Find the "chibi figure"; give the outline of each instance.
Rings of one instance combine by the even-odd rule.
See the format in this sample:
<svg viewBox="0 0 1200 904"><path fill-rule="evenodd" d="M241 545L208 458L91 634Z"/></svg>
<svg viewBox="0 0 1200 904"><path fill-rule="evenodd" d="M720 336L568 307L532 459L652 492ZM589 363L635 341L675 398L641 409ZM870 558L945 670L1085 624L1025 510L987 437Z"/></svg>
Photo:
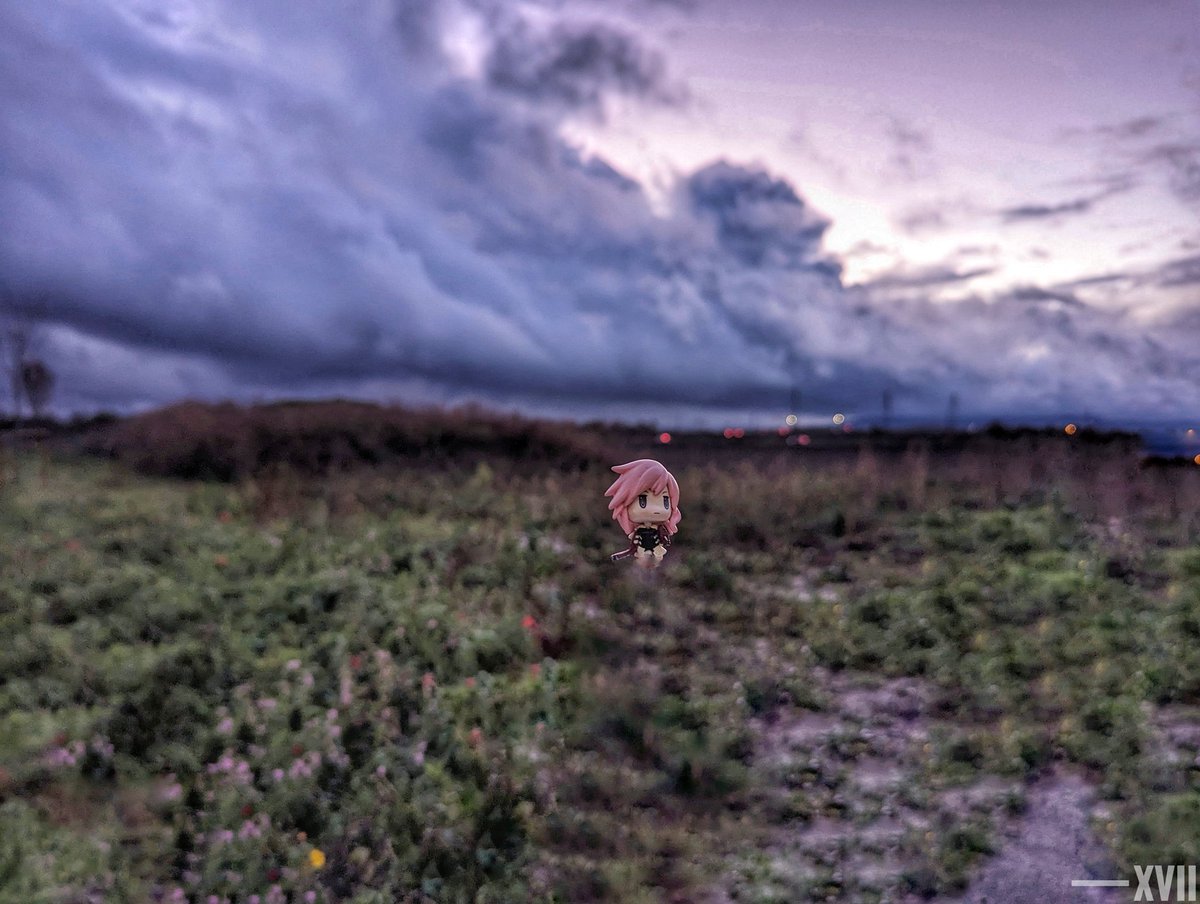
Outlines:
<svg viewBox="0 0 1200 904"><path fill-rule="evenodd" d="M608 507L630 541L630 547L611 556L612 562L632 556L644 567L657 567L671 544L671 536L676 532L681 515L678 505L679 487L674 477L658 462L647 458L612 467L620 475L604 494L612 499Z"/></svg>

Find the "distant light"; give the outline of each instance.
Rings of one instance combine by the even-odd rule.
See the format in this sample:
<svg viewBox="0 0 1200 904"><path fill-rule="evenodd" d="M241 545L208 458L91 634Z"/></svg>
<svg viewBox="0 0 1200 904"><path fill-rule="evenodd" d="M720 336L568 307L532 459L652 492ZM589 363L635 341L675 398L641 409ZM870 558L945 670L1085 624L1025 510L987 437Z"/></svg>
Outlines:
<svg viewBox="0 0 1200 904"><path fill-rule="evenodd" d="M778 429L778 435L786 437L790 434L790 427L786 426L780 426Z"/></svg>
<svg viewBox="0 0 1200 904"><path fill-rule="evenodd" d="M801 434L798 438L799 445L806 446L810 444L811 440L810 436L807 434Z"/></svg>
<svg viewBox="0 0 1200 904"><path fill-rule="evenodd" d="M785 419L786 423L790 426L795 426L798 421L798 417L794 414L789 414Z"/></svg>
<svg viewBox="0 0 1200 904"><path fill-rule="evenodd" d="M742 428L734 428L733 434L735 438L740 438L744 437L746 431Z"/></svg>
<svg viewBox="0 0 1200 904"><path fill-rule="evenodd" d="M1074 423L1069 423L1064 427L1064 432L1068 435L1074 435L1077 431L1077 427Z"/></svg>
<svg viewBox="0 0 1200 904"><path fill-rule="evenodd" d="M1197 431L1193 428L1189 428L1186 432L1189 437L1193 437Z"/></svg>
<svg viewBox="0 0 1200 904"><path fill-rule="evenodd" d="M658 439L660 443L665 444L669 444L671 441L671 436L669 432L664 432L659 435Z"/></svg>
<svg viewBox="0 0 1200 904"><path fill-rule="evenodd" d="M853 429L852 425L848 424L843 424L842 429L844 433L852 433Z"/></svg>
<svg viewBox="0 0 1200 904"><path fill-rule="evenodd" d="M1193 461L1198 465L1200 465L1200 454L1199 454L1194 457Z"/></svg>
<svg viewBox="0 0 1200 904"><path fill-rule="evenodd" d="M845 415L839 412L834 415L832 419L834 424L839 425L843 424L845 420Z"/></svg>
<svg viewBox="0 0 1200 904"><path fill-rule="evenodd" d="M728 427L723 430L723 436L727 439L733 438L734 434L733 428L728 428Z"/></svg>

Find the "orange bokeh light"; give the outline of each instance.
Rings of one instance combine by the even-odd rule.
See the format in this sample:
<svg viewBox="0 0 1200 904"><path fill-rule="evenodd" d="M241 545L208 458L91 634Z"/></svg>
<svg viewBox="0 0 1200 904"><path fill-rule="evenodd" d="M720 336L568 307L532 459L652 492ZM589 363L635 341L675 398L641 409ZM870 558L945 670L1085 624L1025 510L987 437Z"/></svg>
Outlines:
<svg viewBox="0 0 1200 904"><path fill-rule="evenodd" d="M1064 431L1067 435L1073 435L1077 432L1077 428L1075 424L1070 423L1065 426Z"/></svg>

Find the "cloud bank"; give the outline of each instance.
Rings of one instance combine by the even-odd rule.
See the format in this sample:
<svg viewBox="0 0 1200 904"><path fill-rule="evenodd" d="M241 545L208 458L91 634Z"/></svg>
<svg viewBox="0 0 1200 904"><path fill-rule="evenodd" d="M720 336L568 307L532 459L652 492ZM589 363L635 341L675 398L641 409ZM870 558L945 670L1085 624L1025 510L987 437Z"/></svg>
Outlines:
<svg viewBox="0 0 1200 904"><path fill-rule="evenodd" d="M934 300L922 293L933 284L960 282L954 263L851 288L822 242L830 221L805 201L802 187L733 155L679 176L667 215L653 209L641 185L561 138L561 126L572 116L604 117L611 102L680 106L689 100L661 50L649 45L608 5L539 8L446 0L365 0L335 8L266 0L56 1L48 5L20 2L0 8L0 200L7 217L0 239L0 288L11 311L36 314L50 326L62 406L80 409L147 405L179 398L334 394L422 400L472 398L554 412L668 420L779 412L795 386L809 406L871 411L884 388L894 391L898 409L941 411L950 391L981 412L1022 413L1106 405L1132 413L1195 405L1194 355L1166 323L1135 323L1128 311L1097 308L1053 288L1027 287L1004 297ZM1192 284L1193 263L1183 260L1159 280Z"/></svg>

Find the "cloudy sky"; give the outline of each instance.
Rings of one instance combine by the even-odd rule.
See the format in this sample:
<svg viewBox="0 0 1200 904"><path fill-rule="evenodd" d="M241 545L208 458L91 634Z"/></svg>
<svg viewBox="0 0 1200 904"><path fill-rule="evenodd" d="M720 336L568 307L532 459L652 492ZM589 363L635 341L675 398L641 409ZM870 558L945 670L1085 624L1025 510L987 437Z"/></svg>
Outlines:
<svg viewBox="0 0 1200 904"><path fill-rule="evenodd" d="M889 392L897 416L942 417L953 392L965 418L1090 418L1112 422L1193 416L1200 405L1200 10L1198 0L979 0L528 0L345 0L10 0L0 7L0 314L38 321L37 351L57 373L59 411L134 410L183 398L353 397L446 404L470 400L546 414L699 423L778 421L794 396L814 419L838 410L868 420Z"/></svg>

